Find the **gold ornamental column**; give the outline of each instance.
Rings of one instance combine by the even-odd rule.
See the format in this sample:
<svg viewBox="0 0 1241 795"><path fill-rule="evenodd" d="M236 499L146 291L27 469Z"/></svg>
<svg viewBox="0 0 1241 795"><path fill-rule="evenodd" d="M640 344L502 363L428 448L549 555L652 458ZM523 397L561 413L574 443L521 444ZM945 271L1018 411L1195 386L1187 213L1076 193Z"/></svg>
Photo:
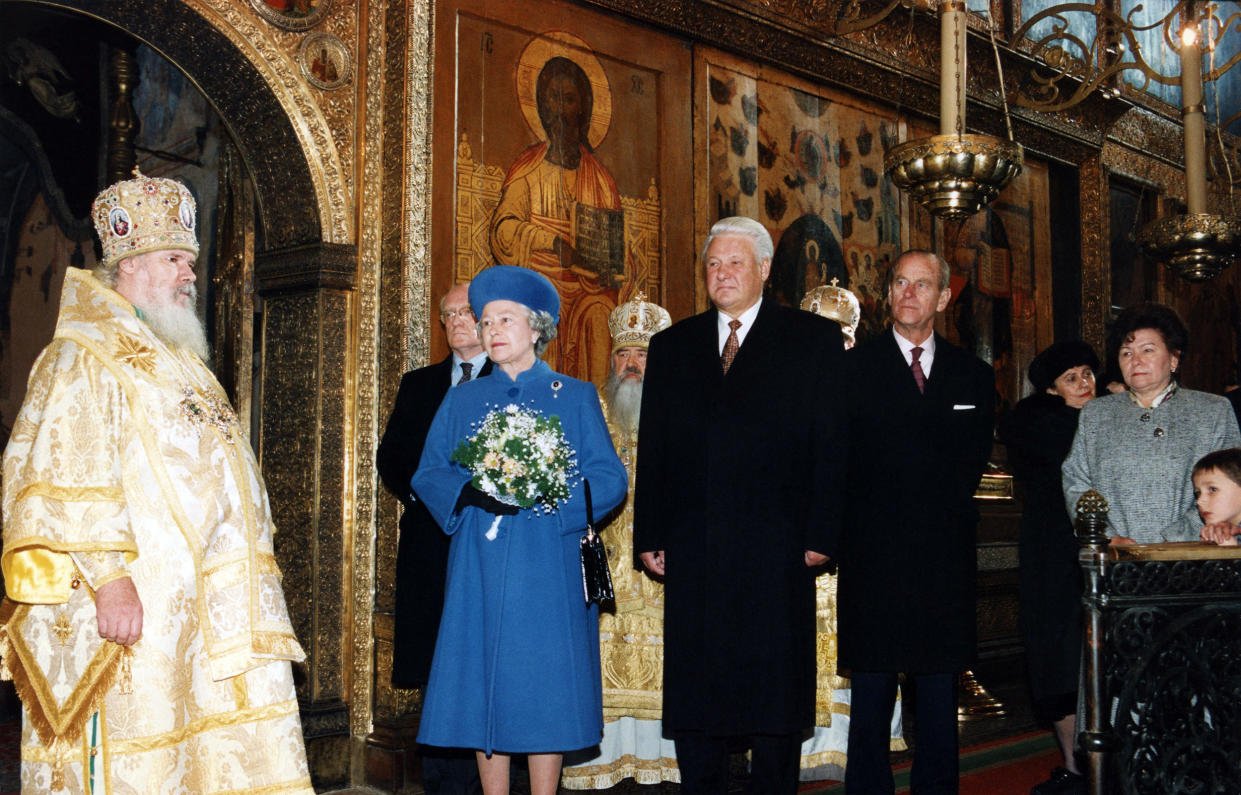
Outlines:
<svg viewBox="0 0 1241 795"><path fill-rule="evenodd" d="M350 429L353 392L347 374L352 371L354 294L357 264L356 246L342 244L314 243L259 253L255 265L256 288L263 301L261 381L257 398L261 418L257 445L277 528L274 550L283 575L283 586L295 630L308 656L295 673L311 775L318 782L343 782L350 767L348 648L351 638L350 594L352 517L346 496L352 488Z"/></svg>

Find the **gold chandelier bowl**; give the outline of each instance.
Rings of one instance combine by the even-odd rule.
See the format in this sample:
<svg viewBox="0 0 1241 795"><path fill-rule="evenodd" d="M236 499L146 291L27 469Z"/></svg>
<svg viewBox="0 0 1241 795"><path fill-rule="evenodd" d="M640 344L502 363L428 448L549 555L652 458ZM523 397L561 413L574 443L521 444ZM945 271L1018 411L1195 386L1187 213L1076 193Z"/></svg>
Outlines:
<svg viewBox="0 0 1241 795"><path fill-rule="evenodd" d="M913 196L932 214L946 219L959 220L974 214L993 199L1022 170L1023 150L1020 144L989 136L972 134L954 135L936 135L907 142L891 149L884 157L884 170L897 187Z"/></svg>
<svg viewBox="0 0 1241 795"><path fill-rule="evenodd" d="M1241 253L1241 217L1201 213L1169 216L1150 223L1139 232L1138 242L1146 255L1165 264L1186 280L1199 282L1211 279L1232 263Z"/></svg>

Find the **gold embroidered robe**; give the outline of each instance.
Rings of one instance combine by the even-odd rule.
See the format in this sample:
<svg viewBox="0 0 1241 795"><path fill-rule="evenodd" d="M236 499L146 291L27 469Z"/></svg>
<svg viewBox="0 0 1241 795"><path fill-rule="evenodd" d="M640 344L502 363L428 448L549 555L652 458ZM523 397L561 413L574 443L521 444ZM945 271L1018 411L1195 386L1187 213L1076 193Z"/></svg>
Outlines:
<svg viewBox="0 0 1241 795"><path fill-rule="evenodd" d="M23 701L22 792L67 791L100 793L311 793L290 662L304 658L289 621L272 547L274 528L259 467L221 388L207 367L193 353L165 346L137 316L134 306L86 272L71 268L66 276L55 337L37 360L3 460L4 573L8 596L0 617L4 675L13 678ZM125 573L133 579L144 612L142 636L128 651L98 637L93 590Z"/></svg>
<svg viewBox="0 0 1241 795"><path fill-rule="evenodd" d="M640 784L656 784L662 781L680 781L670 742L660 743L658 729L640 743L652 752L646 756L631 746L632 736L610 738L618 720L629 717L657 723L662 717L664 587L661 583L634 569L632 496L637 452L637 438L618 429L610 418L606 396L600 389L600 399L615 449L627 471L629 496L620 510L600 532L606 549L615 592L614 610L600 610L599 628L605 738L602 757L581 762L570 758L561 778L565 789L594 789L610 787L628 777ZM608 758L612 749L618 749L618 758ZM623 727L622 732L635 731L630 727Z"/></svg>

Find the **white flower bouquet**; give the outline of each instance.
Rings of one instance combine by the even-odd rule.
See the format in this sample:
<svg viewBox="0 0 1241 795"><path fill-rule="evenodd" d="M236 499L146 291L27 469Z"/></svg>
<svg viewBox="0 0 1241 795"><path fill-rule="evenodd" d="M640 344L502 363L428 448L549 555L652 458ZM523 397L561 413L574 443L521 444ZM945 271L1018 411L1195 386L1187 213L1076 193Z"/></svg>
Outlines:
<svg viewBox="0 0 1241 795"><path fill-rule="evenodd" d="M546 416L536 410L510 404L503 407L495 406L484 418L473 425L474 433L462 442L451 455L451 460L462 465L472 473L471 485L500 502L547 513L557 510L561 501L569 498L572 481L577 473L576 454L565 438L558 415ZM488 539L494 539L500 519L498 515L487 533Z"/></svg>

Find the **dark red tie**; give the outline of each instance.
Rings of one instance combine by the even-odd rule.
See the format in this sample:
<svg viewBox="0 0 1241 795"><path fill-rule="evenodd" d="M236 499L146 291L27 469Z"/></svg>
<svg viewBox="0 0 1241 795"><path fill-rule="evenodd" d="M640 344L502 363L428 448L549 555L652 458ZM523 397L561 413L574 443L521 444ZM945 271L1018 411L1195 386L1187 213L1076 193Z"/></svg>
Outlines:
<svg viewBox="0 0 1241 795"><path fill-rule="evenodd" d="M737 334L737 330L742 325L741 321L735 319L729 322L730 333L726 340L721 356L722 371L726 374L731 366L739 349L739 340Z"/></svg>
<svg viewBox="0 0 1241 795"><path fill-rule="evenodd" d="M911 350L912 358L910 368L920 393L924 393L925 377L920 361L920 357L923 350L920 346L916 346Z"/></svg>

